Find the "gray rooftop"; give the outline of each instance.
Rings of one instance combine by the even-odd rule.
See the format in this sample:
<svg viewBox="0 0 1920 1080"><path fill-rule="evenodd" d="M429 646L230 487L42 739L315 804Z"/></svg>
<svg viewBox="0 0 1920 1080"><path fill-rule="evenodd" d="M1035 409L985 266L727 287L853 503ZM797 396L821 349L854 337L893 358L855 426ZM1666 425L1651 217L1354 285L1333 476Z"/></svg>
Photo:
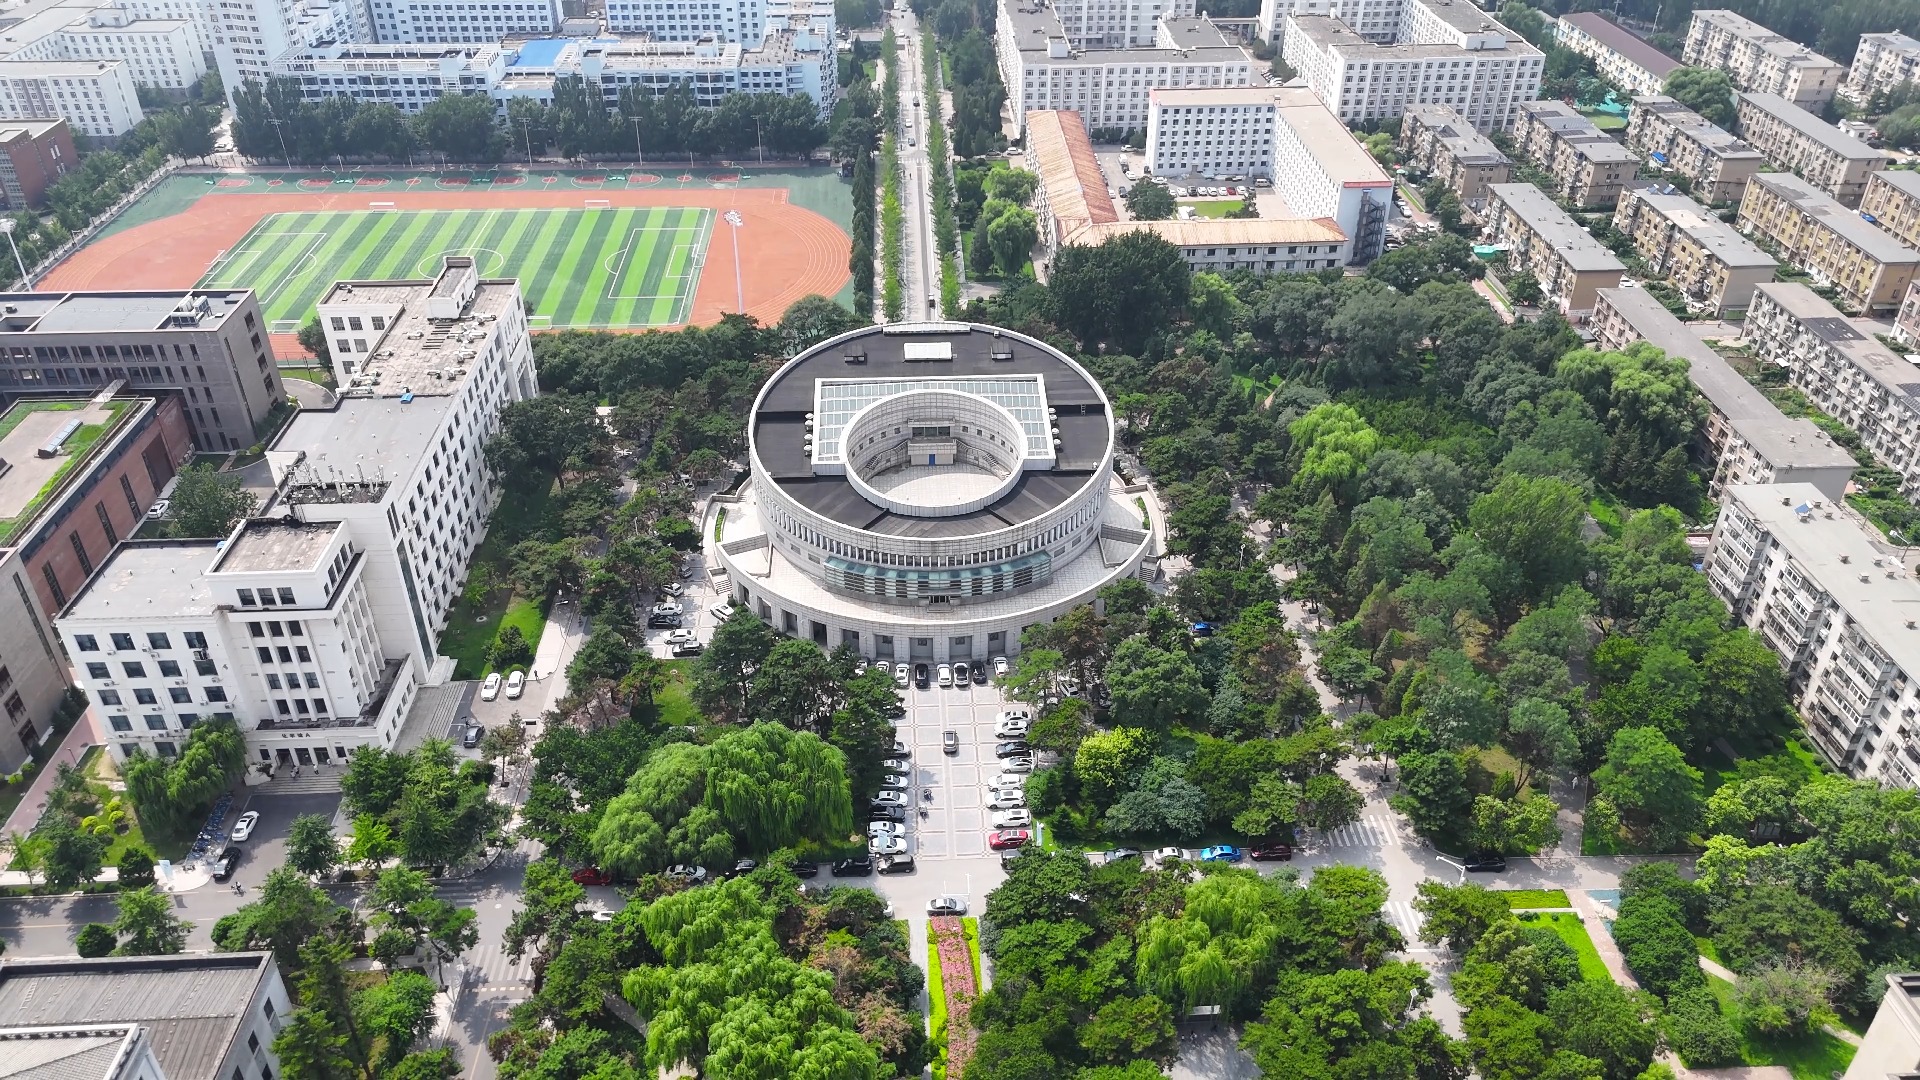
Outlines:
<svg viewBox="0 0 1920 1080"><path fill-rule="evenodd" d="M127 1075L135 1050L140 1042L140 1026L136 1024L0 1028L0 1080L120 1080Z"/></svg>
<svg viewBox="0 0 1920 1080"><path fill-rule="evenodd" d="M337 522L291 523L277 519L254 519L246 523L225 549L213 568L214 572L237 572L306 571L316 567L337 532L345 526Z"/></svg>
<svg viewBox="0 0 1920 1080"><path fill-rule="evenodd" d="M1763 155L1756 149L1726 130L1708 122L1696 112L1674 99L1661 95L1643 95L1632 99L1634 111L1646 110L1659 114L1688 138L1715 156L1725 159L1744 159L1763 160Z"/></svg>
<svg viewBox="0 0 1920 1080"><path fill-rule="evenodd" d="M1910 197L1920 199L1920 172L1908 169L1890 169L1873 172L1872 176Z"/></svg>
<svg viewBox="0 0 1920 1080"><path fill-rule="evenodd" d="M1619 312L1640 338L1669 354L1689 361L1689 378L1701 395L1761 457L1777 468L1855 467L1856 459L1809 419L1785 417L1766 396L1643 288L1601 289L1602 302Z"/></svg>
<svg viewBox="0 0 1920 1080"><path fill-rule="evenodd" d="M248 290L192 290L166 291L113 291L58 293L0 293L0 333L90 333L143 332L172 328L196 331L214 330L249 294ZM185 306L194 313L193 317L174 320L172 315Z"/></svg>
<svg viewBox="0 0 1920 1080"><path fill-rule="evenodd" d="M1920 263L1920 252L1907 247L1892 236L1864 220L1857 211L1848 209L1821 189L1789 173L1758 173L1748 183L1761 185L1793 204L1803 213L1817 220L1836 234L1871 257L1883 263Z"/></svg>
<svg viewBox="0 0 1920 1080"><path fill-rule="evenodd" d="M1886 155L1860 140L1821 120L1817 116L1777 95L1762 93L1742 92L1737 95L1738 100L1779 120L1831 152L1848 160L1887 160Z"/></svg>
<svg viewBox="0 0 1920 1080"><path fill-rule="evenodd" d="M1769 53L1800 63L1839 67L1836 62L1811 50L1807 47L1729 9L1695 9L1692 13L1693 18L1716 25Z"/></svg>
<svg viewBox="0 0 1920 1080"><path fill-rule="evenodd" d="M271 953L209 953L160 956L8 960L0 963L0 1015L20 1025L65 1026L94 1023L139 1023L149 1031L153 1051L169 1080L227 1080L213 1076L239 1032L246 1013L264 981L274 972Z"/></svg>
<svg viewBox="0 0 1920 1080"><path fill-rule="evenodd" d="M1581 12L1561 16L1558 20L1578 29L1630 62L1662 80L1682 64L1631 32L1595 12Z"/></svg>
<svg viewBox="0 0 1920 1080"><path fill-rule="evenodd" d="M1537 57L1544 55L1539 50L1511 31L1507 31L1503 46L1498 48L1467 49L1451 43L1414 43L1384 44L1365 38L1338 19L1323 15L1288 15L1288 19L1294 28L1320 46L1372 50L1384 60L1407 60L1432 58Z"/></svg>
<svg viewBox="0 0 1920 1080"><path fill-rule="evenodd" d="M1179 48L1148 47L1117 49L1072 49L1071 59L1103 63L1138 61L1143 62L1169 62L1218 63L1251 60L1250 54L1242 47L1231 43L1209 20L1192 17L1166 20ZM1060 64L1070 62L1064 59L1044 58L1050 39L1065 39L1067 34L1056 12L1049 6L1027 0L1020 5L1007 8L1006 13L1016 47L1023 52L1044 54L1029 61L1035 63Z"/></svg>
<svg viewBox="0 0 1920 1080"><path fill-rule="evenodd" d="M394 484L409 475L427 451L454 399L444 394L417 396L407 404L398 397L346 398L332 410L302 409L271 448L277 451L305 452L310 466L321 471L321 480L336 476L344 480Z"/></svg>
<svg viewBox="0 0 1920 1080"><path fill-rule="evenodd" d="M1906 400L1912 409L1920 412L1920 369L1884 346L1873 335L1873 324L1853 321L1806 285L1776 282L1758 285L1755 298L1763 295L1785 311L1795 322L1861 372L1871 378L1896 400Z"/></svg>
<svg viewBox="0 0 1920 1080"><path fill-rule="evenodd" d="M1582 157L1596 164L1631 164L1639 160L1640 155L1630 150L1599 129L1593 122L1565 102L1549 99L1519 103L1520 110L1529 115L1532 121L1548 129L1556 140L1568 144Z"/></svg>
<svg viewBox="0 0 1920 1080"><path fill-rule="evenodd" d="M1104 395L1082 371L1047 348L965 323L925 323L887 329L876 327L801 357L782 370L765 386L752 419L754 450L760 466L794 500L837 522L880 534L930 537L965 536L1000 529L1039 516L1079 492L1110 450L1110 430ZM1039 375L1044 382L1047 405L1058 412L1059 445L1053 470L1027 472L1000 501L973 513L939 518L902 516L870 503L841 475L816 475L804 442L807 415L815 408L815 385L819 379L916 379ZM903 345L944 341L952 346L952 360L907 361ZM849 362L849 355L862 356L863 362Z"/></svg>
<svg viewBox="0 0 1920 1080"><path fill-rule="evenodd" d="M148 618L203 614L213 606L213 591L204 574L217 554L220 539L196 539L192 540L128 540L117 546L62 613L62 617L87 618Z"/></svg>
<svg viewBox="0 0 1920 1080"><path fill-rule="evenodd" d="M319 302L320 307L333 304L397 305L401 313L392 321L371 357L361 365L342 397L400 398L410 391L416 398L454 394L462 383L472 362L461 353L481 351L498 331L498 316L520 305L520 293L515 279L476 280L473 299L457 320L431 318L428 299L448 297L456 291L458 268L449 268L433 279L336 282ZM363 384L362 377L378 381Z"/></svg>
<svg viewBox="0 0 1920 1080"><path fill-rule="evenodd" d="M1663 194L1654 188L1628 189L1623 198L1641 200L1661 217L1697 242L1717 259L1732 268L1777 267L1778 261L1750 241L1736 229L1687 195Z"/></svg>
<svg viewBox="0 0 1920 1080"><path fill-rule="evenodd" d="M1510 164L1510 160L1491 139L1477 131L1451 105L1427 103L1410 105L1405 108L1405 115L1417 117L1423 125L1435 131L1437 137L1455 160L1463 164L1490 165Z"/></svg>
<svg viewBox="0 0 1920 1080"><path fill-rule="evenodd" d="M1536 186L1528 183L1489 184L1489 196L1506 205L1525 222L1532 233L1549 246L1576 272L1625 272L1626 266L1613 253Z"/></svg>

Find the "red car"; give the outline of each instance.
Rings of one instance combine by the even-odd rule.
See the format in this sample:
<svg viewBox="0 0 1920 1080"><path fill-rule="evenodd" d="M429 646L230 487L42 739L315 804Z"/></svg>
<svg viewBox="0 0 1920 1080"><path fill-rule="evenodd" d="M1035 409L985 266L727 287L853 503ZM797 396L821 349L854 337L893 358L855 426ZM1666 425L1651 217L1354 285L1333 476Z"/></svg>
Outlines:
<svg viewBox="0 0 1920 1080"><path fill-rule="evenodd" d="M988 837L989 848L996 850L1019 848L1031 841L1032 835L1030 830L1006 830L990 833Z"/></svg>
<svg viewBox="0 0 1920 1080"><path fill-rule="evenodd" d="M604 886L613 884L613 876L597 867L586 867L576 871L572 875L572 880L576 883L585 886Z"/></svg>
<svg viewBox="0 0 1920 1080"><path fill-rule="evenodd" d="M1281 843L1253 848L1248 854L1255 861L1290 861L1293 856L1293 845Z"/></svg>

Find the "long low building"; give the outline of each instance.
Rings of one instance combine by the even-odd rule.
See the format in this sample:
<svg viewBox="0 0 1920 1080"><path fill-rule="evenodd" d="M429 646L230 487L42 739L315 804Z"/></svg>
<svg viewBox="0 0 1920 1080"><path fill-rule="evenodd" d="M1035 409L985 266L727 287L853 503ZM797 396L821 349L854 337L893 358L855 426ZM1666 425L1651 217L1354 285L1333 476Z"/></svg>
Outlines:
<svg viewBox="0 0 1920 1080"><path fill-rule="evenodd" d="M1877 171L1870 176L1859 208L1860 216L1910 247L1920 247L1920 172L1902 169Z"/></svg>
<svg viewBox="0 0 1920 1080"><path fill-rule="evenodd" d="M1858 205L1871 173L1888 167L1888 156L1780 96L1763 93L1742 93L1735 96L1742 137L1776 167L1802 177L1850 208Z"/></svg>
<svg viewBox="0 0 1920 1080"><path fill-rule="evenodd" d="M1550 301L1571 321L1582 322L1593 312L1599 290L1618 286L1626 269L1625 264L1535 185L1525 183L1491 185L1486 216L1486 239L1505 247L1510 271L1533 273Z"/></svg>
<svg viewBox="0 0 1920 1080"><path fill-rule="evenodd" d="M1561 46L1592 59L1599 74L1610 82L1634 94L1657 94L1663 91L1667 78L1683 65L1636 35L1596 12L1579 12L1559 16L1552 25L1556 39Z"/></svg>
<svg viewBox="0 0 1920 1080"><path fill-rule="evenodd" d="M1858 462L1815 423L1803 417L1788 417L1701 338L1643 288L1602 289L1589 327L1601 349L1620 350L1642 340L1688 362L1688 377L1708 407L1708 417L1696 434L1696 454L1709 472L1709 494L1716 498L1728 486L1769 483L1810 483L1832 499L1841 499Z"/></svg>
<svg viewBox="0 0 1920 1080"><path fill-rule="evenodd" d="M1913 365L1878 342L1871 325L1858 324L1803 284L1773 283L1758 287L1742 328L1741 340L1760 362L1783 369L1794 386L1818 409L1851 428L1878 462L1903 476L1902 491L1910 497L1920 494L1920 380L1916 380Z"/></svg>
<svg viewBox="0 0 1920 1080"><path fill-rule="evenodd" d="M1739 208L1738 225L1742 232L1769 240L1784 260L1836 289L1846 306L1860 314L1891 313L1899 307L1910 283L1920 274L1920 251L1909 248L1807 182L1787 173L1764 173L1751 178Z"/></svg>
<svg viewBox="0 0 1920 1080"><path fill-rule="evenodd" d="M1907 560L1910 549L1887 543L1867 521L1810 484L1730 487L1716 523L1703 566L1711 589L1730 606L1735 619L1758 634L1780 657L1790 695L1814 743L1831 764L1848 776L1911 790L1920 776L1920 744L1915 741L1912 718L1920 707L1920 584Z"/></svg>
<svg viewBox="0 0 1920 1080"><path fill-rule="evenodd" d="M1903 84L1920 80L1920 40L1899 32L1861 34L1854 60L1839 91L1840 95L1863 106L1869 104L1876 95L1890 92Z"/></svg>
<svg viewBox="0 0 1920 1080"><path fill-rule="evenodd" d="M1521 103L1512 139L1516 147L1556 181L1556 195L1579 208L1612 209L1636 178L1638 156L1606 134L1569 104L1554 99Z"/></svg>
<svg viewBox="0 0 1920 1080"><path fill-rule="evenodd" d="M1691 198L1668 189L1638 188L1625 192L1614 215L1614 226L1630 238L1652 272L1663 274L1690 301L1715 318L1747 306L1755 286L1773 280L1777 267L1776 260Z"/></svg>
<svg viewBox="0 0 1920 1080"><path fill-rule="evenodd" d="M1489 185L1510 182L1512 163L1493 141L1475 130L1453 106L1436 104L1409 105L1403 116L1397 145L1403 161L1415 171L1438 180L1473 210L1483 207Z"/></svg>
<svg viewBox="0 0 1920 1080"><path fill-rule="evenodd" d="M1625 138L1627 148L1646 156L1651 167L1685 177L1699 197L1714 205L1737 203L1743 194L1748 180L1765 165L1765 157L1750 145L1671 98L1660 95L1634 97Z"/></svg>
<svg viewBox="0 0 1920 1080"><path fill-rule="evenodd" d="M1737 89L1778 96L1807 109L1822 109L1835 97L1845 73L1844 66L1728 9L1697 9L1692 12L1682 58L1688 66L1725 70Z"/></svg>

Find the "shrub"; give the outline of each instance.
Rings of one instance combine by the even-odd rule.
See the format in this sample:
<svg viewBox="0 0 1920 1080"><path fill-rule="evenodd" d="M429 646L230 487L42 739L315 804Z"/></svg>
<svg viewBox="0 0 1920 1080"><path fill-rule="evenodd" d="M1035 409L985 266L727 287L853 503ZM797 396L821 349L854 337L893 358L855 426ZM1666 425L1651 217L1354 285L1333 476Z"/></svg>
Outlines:
<svg viewBox="0 0 1920 1080"><path fill-rule="evenodd" d="M129 848L121 854L118 863L119 874L118 881L121 887L127 889L137 889L153 885L155 881L155 861L153 855L144 848L135 846Z"/></svg>
<svg viewBox="0 0 1920 1080"><path fill-rule="evenodd" d="M1621 903L1621 916L1614 924L1613 935L1629 968L1644 987L1664 999L1680 992L1705 987L1705 977L1698 965L1697 944L1681 918L1680 911L1666 896L1648 892L1632 896Z"/></svg>
<svg viewBox="0 0 1920 1080"><path fill-rule="evenodd" d="M109 926L97 923L88 923L83 926L76 937L76 950L82 958L95 958L109 955L118 945L117 937Z"/></svg>
<svg viewBox="0 0 1920 1080"><path fill-rule="evenodd" d="M1668 1044L1690 1068L1713 1068L1741 1063L1740 1037L1731 1020L1722 1013L1717 999L1705 988L1676 992L1668 1002L1663 1029Z"/></svg>

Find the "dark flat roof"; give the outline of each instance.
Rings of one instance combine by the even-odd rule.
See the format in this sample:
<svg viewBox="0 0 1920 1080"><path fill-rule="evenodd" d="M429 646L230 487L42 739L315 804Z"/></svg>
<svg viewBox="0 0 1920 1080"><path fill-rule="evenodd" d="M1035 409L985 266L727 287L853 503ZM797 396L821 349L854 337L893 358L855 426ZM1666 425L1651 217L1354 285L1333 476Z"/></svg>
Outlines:
<svg viewBox="0 0 1920 1080"><path fill-rule="evenodd" d="M870 329L803 355L776 375L764 389L751 422L757 464L797 502L832 521L878 534L934 538L964 536L1000 530L1040 516L1081 490L1109 451L1109 427L1104 396L1090 378L1049 348L983 326L943 322ZM864 500L842 476L816 476L803 445L806 414L814 410L816 383L822 379L989 377L1038 374L1043 378L1047 403L1058 415L1059 444L1053 470L1028 472L1001 500L977 512L952 517L924 518L895 514ZM908 343L950 343L952 360L908 362L903 355ZM864 363L849 363L849 353L864 354Z"/></svg>

